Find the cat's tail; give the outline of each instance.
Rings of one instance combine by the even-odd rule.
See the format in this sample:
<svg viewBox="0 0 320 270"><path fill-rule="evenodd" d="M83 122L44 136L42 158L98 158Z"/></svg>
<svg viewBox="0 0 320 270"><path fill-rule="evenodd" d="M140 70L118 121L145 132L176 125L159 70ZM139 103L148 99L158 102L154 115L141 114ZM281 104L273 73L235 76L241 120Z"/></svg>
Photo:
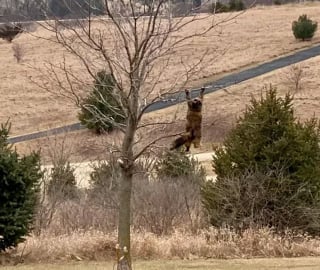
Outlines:
<svg viewBox="0 0 320 270"><path fill-rule="evenodd" d="M173 141L172 146L171 144L170 150L178 149L179 148L187 143L191 144L192 140L195 138L192 132L187 132L181 135Z"/></svg>

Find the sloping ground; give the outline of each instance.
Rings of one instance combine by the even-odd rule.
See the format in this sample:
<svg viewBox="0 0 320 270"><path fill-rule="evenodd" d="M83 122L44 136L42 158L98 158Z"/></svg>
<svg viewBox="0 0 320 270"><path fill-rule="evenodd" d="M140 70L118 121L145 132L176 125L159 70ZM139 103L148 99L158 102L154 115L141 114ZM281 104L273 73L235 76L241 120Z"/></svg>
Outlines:
<svg viewBox="0 0 320 270"><path fill-rule="evenodd" d="M295 67L301 62L317 56L320 54L320 45L312 46L312 47L300 50L289 55L277 58L272 60L238 72L234 72L228 75L222 77L216 81L205 84L206 94L213 93L220 90L245 81L288 66L293 65L292 74L288 74L288 78L296 85L292 85L298 90L301 90L301 76L304 75L304 71L300 68ZM54 128L52 129L24 134L8 138L10 143L17 143L60 134L81 130L86 128L80 124L82 123L77 122L72 124ZM185 101L185 97L181 91L180 92L167 96L166 99L158 100L152 104L147 108L146 113L152 112L170 107ZM191 95L196 96L199 92L199 88L191 89ZM293 81L298 79L299 81Z"/></svg>
<svg viewBox="0 0 320 270"><path fill-rule="evenodd" d="M289 5L277 7L257 7L244 13L233 22L216 31L222 30L222 35L216 33L201 40L195 40L179 54L191 61L208 49L210 62L206 62L203 68L189 85L193 86L214 80L223 74L265 61L270 59L316 43L320 41L320 35L316 34L312 42L305 43L296 41L293 37L291 30L291 22L304 12L314 19L320 21L320 3ZM57 45L36 37L50 37L51 34L39 28L32 36L23 34L13 42L22 46L23 54L23 60L21 64L16 63L12 50L12 45L0 40L0 59L3 69L0 75L0 101L2 105L0 111L0 122L5 122L9 116L13 124L12 135L23 134L51 127L63 125L77 120L77 109L65 99L61 98L41 90L32 83L30 79L41 80L41 76L34 68L43 68L44 62L48 61L58 63L62 61L64 50ZM166 71L169 77L163 78L160 87L182 71L182 67L175 65ZM80 77L83 72L82 67L72 58L68 58ZM227 14L218 14L217 20L224 18ZM196 27L203 27L199 23Z"/></svg>
<svg viewBox="0 0 320 270"><path fill-rule="evenodd" d="M296 96L294 102L296 111L296 115L299 119L304 120L313 116L320 118L320 82L317 75L320 74L320 55L309 60L258 77L209 95L205 97L203 137L203 146L199 149L191 149L195 156L202 164L205 168L209 178L215 177L211 164L212 156L212 143L221 140L232 124L237 116L239 116L249 102L252 96L259 97L264 91L263 87L272 84L277 87L280 94L283 95L289 91ZM50 163L50 159L53 149L57 150L61 144L64 145L64 149L71 160L76 161L73 165L76 170L77 183L81 186L87 186L90 172L93 170L90 162L82 162L85 160L94 160L98 158L105 158L105 149L106 141L118 136L110 134L109 138L93 136L89 131L82 131L49 138L44 138L37 141L26 142L17 144L19 151L25 153L32 149L41 148L43 152L44 162ZM163 119L164 115L169 116L176 113L178 118L176 128L177 130L184 128L184 119L186 111L185 103L177 106L151 113L149 117L155 121L160 118ZM295 93L294 72L293 66L302 71L300 81L301 87ZM162 143L163 147L167 147L168 140ZM149 137L153 135L153 130L145 136Z"/></svg>
<svg viewBox="0 0 320 270"><path fill-rule="evenodd" d="M203 145L202 149L195 151L193 148L192 151L197 152L212 151L211 143L220 142L238 117L249 103L252 97L259 98L264 92L265 88L271 84L277 87L279 95L284 95L288 92L295 95L294 104L296 117L303 121L314 116L320 119L320 82L318 78L320 73L319 56L307 60L295 65L286 67L249 80L205 96L203 112L203 137L202 141ZM177 114L177 123L174 127L175 131L183 130L185 121L186 108L185 103L177 106L151 113L149 117L155 120L161 117L162 120L166 114L168 120L170 115ZM301 77L299 80L301 87L296 90L295 83L295 70L301 70ZM149 134L151 137L152 131Z"/></svg>
<svg viewBox="0 0 320 270"><path fill-rule="evenodd" d="M202 148L198 149L191 148L192 153L199 153L208 151L212 151L212 143L220 142L231 127L235 120L241 113L249 102L252 96L259 97L264 91L263 87L272 84L278 87L279 94L283 95L289 91L295 94L294 106L296 111L296 115L299 119L304 120L313 116L320 118L320 82L319 78L320 70L320 56L317 56L294 66L302 70L302 75L300 81L301 87L296 94L293 78L293 65L266 74L205 96L204 109ZM68 149L69 155L72 162L80 162L105 158L105 144L115 142L119 135L113 133L107 136L98 137L85 130L67 134L16 144L18 150L22 153L27 153L31 150L41 148L44 160L44 163L50 163L50 157L52 154L52 149L57 149L57 145L65 145L64 149ZM164 134L170 130L173 132L178 132L184 129L186 109L185 103L176 106L154 112L147 114L148 121L154 122L168 120L172 120L172 116L176 115L176 124L165 128L160 131ZM155 135L155 130L148 130L144 135L145 138L151 138ZM160 143L159 147L167 148L171 138Z"/></svg>

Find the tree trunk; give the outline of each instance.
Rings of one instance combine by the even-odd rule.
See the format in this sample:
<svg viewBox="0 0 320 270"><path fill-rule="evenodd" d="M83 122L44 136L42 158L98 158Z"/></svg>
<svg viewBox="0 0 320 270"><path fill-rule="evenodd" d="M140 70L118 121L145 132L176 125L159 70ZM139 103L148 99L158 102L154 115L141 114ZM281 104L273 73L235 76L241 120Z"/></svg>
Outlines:
<svg viewBox="0 0 320 270"><path fill-rule="evenodd" d="M134 137L136 130L136 113L130 113L127 124L125 136L122 147L122 155L120 163L121 171L121 177L119 195L119 212L118 235L118 243L120 246L120 251L125 256L131 270L131 253L130 236L131 214L131 198L134 169L133 151ZM131 99L133 111L137 111L137 101L133 98Z"/></svg>
<svg viewBox="0 0 320 270"><path fill-rule="evenodd" d="M130 235L131 213L131 190L132 192L133 167L129 166L128 168L124 167L122 169L121 185L120 186L119 195L120 207L119 212L118 235L118 242L120 246L122 252L125 246L127 250L126 256L130 265L131 265L130 246L131 248L130 241Z"/></svg>

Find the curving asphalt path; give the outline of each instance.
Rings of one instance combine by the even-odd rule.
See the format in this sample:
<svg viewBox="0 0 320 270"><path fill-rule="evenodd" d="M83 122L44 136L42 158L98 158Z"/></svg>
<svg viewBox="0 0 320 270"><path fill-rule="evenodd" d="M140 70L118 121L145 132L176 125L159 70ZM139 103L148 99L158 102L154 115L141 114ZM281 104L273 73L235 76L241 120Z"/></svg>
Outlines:
<svg viewBox="0 0 320 270"><path fill-rule="evenodd" d="M318 45L313 47L299 51L293 54L279 58L263 64L232 74L226 76L209 84L205 85L206 89L205 95L216 91L256 77L277 69L303 61L320 55L320 45ZM9 138L9 143L14 143L26 141L48 136L49 135L54 135L83 129L86 128L79 123L72 124L61 127L55 128L49 130L32 133ZM146 109L146 113L166 108L185 101L184 93L179 93L170 95L165 99L156 102L152 104ZM199 94L200 89L192 89L191 96L194 97Z"/></svg>

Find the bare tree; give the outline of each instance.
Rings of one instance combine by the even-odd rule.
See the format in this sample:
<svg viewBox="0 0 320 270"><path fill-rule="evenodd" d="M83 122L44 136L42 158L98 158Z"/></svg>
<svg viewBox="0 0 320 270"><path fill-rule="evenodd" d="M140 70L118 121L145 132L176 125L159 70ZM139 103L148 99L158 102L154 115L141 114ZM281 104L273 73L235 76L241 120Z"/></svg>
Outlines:
<svg viewBox="0 0 320 270"><path fill-rule="evenodd" d="M306 76L306 72L305 67L304 67L300 64L293 64L295 65L291 65L286 71L287 72L283 72L282 76L288 85L289 87L289 89L293 94L294 95L300 92L303 88L303 82Z"/></svg>
<svg viewBox="0 0 320 270"><path fill-rule="evenodd" d="M132 181L135 170L135 161L159 142L164 139L178 135L173 133L165 134L161 132L163 125L168 125L175 122L167 116L165 120L153 121L147 120L144 116L152 104L185 87L188 81L193 78L199 72L206 61L212 61L211 47L196 58L183 55L183 51L191 44L202 42L209 35L219 35L224 24L234 19L241 13L230 14L216 20L214 14L202 14L194 10L189 10L181 17L173 19L170 12L172 3L167 0L149 0L148 9L137 9L136 0L120 1L105 0L105 16L82 19L71 24L64 20L47 21L40 25L55 34L51 40L63 46L68 52L58 64L53 62L47 63L45 71L39 69L44 75L41 82L36 82L40 87L71 99L79 105L90 84L100 70L105 70L115 78L115 87L113 94L122 108L121 112L126 120L124 124L116 123L112 117L104 114L96 106L88 107L99 117L110 122L122 132L119 145L115 144L106 146L118 152L120 157L118 161L121 169L121 176L119 198L119 206L118 240L121 251L126 250L125 255L131 266L130 251L130 225ZM80 63L83 69L77 71L69 64L71 59ZM108 104L108 100L101 98L101 102ZM153 137L147 135L151 128ZM174 66L178 69L179 73L174 72ZM200 27L193 27L200 24Z"/></svg>

